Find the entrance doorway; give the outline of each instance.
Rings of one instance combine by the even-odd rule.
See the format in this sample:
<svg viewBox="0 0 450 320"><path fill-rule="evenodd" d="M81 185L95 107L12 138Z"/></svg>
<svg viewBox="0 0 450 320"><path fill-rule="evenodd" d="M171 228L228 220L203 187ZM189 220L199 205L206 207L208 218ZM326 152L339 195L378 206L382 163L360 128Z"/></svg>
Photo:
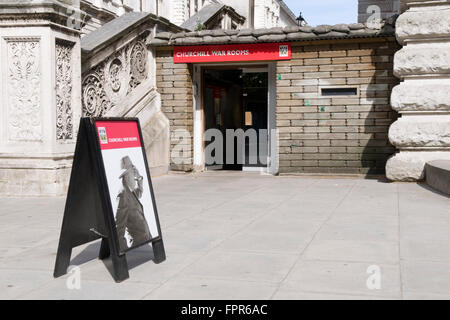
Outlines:
<svg viewBox="0 0 450 320"><path fill-rule="evenodd" d="M211 143L215 143L216 148L211 155L214 160L223 159L223 161L206 161L206 170L231 170L260 171L267 166L269 145L268 114L269 97L268 93L269 81L267 67L252 66L248 68L238 68L208 67L202 69L202 91L204 131L213 130L221 133L222 154L217 153L218 140L205 141L205 151Z"/></svg>

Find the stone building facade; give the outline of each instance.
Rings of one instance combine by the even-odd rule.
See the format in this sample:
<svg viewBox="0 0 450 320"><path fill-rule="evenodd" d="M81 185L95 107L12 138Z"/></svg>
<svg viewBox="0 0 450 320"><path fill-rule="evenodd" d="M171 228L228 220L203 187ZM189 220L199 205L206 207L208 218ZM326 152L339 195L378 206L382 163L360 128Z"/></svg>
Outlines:
<svg viewBox="0 0 450 320"><path fill-rule="evenodd" d="M414 181L423 179L425 163L432 160L450 160L449 78L450 1L400 1L401 14L394 30L391 19L376 30L361 24L309 27L297 27L187 32L164 18L144 11L158 12L159 1L53 0L11 2L0 1L0 195L65 195L70 172L80 116L132 116L140 119L152 174L165 174L169 169L182 171L203 170L200 117L198 100L200 65L173 63L173 49L177 46L242 43L274 43L289 42L292 46L292 60L265 62L270 84L270 126L278 130L278 136L270 143L271 161L269 173L382 173L385 162L386 176L391 180Z"/></svg>

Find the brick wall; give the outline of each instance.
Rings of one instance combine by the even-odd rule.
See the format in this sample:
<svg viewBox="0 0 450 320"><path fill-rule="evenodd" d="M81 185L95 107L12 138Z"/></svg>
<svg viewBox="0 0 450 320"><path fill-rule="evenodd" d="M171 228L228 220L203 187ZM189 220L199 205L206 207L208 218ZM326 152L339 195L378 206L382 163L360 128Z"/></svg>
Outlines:
<svg viewBox="0 0 450 320"><path fill-rule="evenodd" d="M395 112L391 109L389 100L391 89L399 82L392 74L393 55L399 48L395 40L379 39L373 40L313 42L299 46L294 43L292 49L292 61L277 62L277 126L280 134L279 147L280 173L298 172L305 173L340 173L383 174L387 158L395 152L388 140L388 130L390 125L396 118ZM357 88L358 92L357 96L322 96L321 88L346 87Z"/></svg>
<svg viewBox="0 0 450 320"><path fill-rule="evenodd" d="M192 157L193 151L193 107L192 84L192 72L191 67L187 64L173 64L173 49L168 50L157 50L156 55L156 77L158 90L161 95L161 109L170 121L171 141L171 146L170 148L171 156L170 164L171 170L192 171L193 163Z"/></svg>

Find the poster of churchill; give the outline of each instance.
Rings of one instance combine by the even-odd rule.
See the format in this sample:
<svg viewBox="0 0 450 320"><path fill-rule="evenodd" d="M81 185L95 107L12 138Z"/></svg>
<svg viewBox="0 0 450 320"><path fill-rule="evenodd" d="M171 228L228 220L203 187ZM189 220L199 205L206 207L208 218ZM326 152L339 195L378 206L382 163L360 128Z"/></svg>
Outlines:
<svg viewBox="0 0 450 320"><path fill-rule="evenodd" d="M147 243L159 237L160 233L149 177L137 121L97 121L96 125L107 181L112 208L119 242L119 247L122 254L131 249Z"/></svg>

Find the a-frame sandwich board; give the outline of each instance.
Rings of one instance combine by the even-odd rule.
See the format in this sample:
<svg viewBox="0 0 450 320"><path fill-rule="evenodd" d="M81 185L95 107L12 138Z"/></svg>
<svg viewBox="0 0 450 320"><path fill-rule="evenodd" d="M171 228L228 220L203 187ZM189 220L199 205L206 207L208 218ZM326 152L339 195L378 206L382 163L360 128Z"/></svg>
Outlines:
<svg viewBox="0 0 450 320"><path fill-rule="evenodd" d="M80 123L70 181L54 271L54 277L59 277L67 273L70 263L72 249L78 246L102 239L99 254L99 259L105 259L111 257L113 269L113 277L116 282L120 282L129 278L128 268L125 251L120 249L119 242L113 210L97 127L96 122L105 121L113 124L126 123L135 123L137 130L137 138L141 143L142 153L149 189L145 191L150 193L153 208L149 208L154 214L158 236L138 245L151 243L154 251L153 262L162 263L166 258L149 170L143 143L142 133L138 119L132 118L110 118L102 119L82 118Z"/></svg>

